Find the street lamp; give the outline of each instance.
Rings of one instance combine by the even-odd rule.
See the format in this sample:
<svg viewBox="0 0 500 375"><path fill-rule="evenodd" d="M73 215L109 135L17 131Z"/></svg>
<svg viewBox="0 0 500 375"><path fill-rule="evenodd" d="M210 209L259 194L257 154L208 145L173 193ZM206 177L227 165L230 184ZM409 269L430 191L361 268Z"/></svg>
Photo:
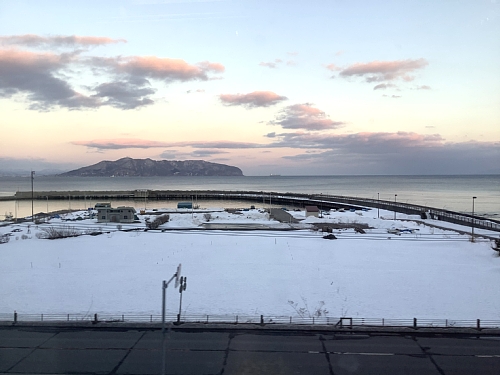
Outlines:
<svg viewBox="0 0 500 375"><path fill-rule="evenodd" d="M396 206L394 206L394 220L396 220ZM397 195L396 193L395 196L394 202L396 203Z"/></svg>
<svg viewBox="0 0 500 375"><path fill-rule="evenodd" d="M377 201L378 199L377 206L377 218L381 217L379 215L379 208L380 202L379 193L377 193L377 198L378 196Z"/></svg>
<svg viewBox="0 0 500 375"><path fill-rule="evenodd" d="M33 183L34 179L35 171L31 171L31 199L32 203L31 206L32 210L31 220L34 221L34 213L33 202L34 198Z"/></svg>
<svg viewBox="0 0 500 375"><path fill-rule="evenodd" d="M472 241L474 241L474 203L475 199L477 199L476 195L475 197L474 195L472 198Z"/></svg>

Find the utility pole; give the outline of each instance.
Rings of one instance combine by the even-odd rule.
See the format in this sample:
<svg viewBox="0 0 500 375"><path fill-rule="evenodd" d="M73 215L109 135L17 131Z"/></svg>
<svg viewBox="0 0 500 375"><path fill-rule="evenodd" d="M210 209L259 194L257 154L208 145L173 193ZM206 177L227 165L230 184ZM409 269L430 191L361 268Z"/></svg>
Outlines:
<svg viewBox="0 0 500 375"><path fill-rule="evenodd" d="M396 206L395 204L394 206L394 220L396 220ZM394 201L395 203L396 204L397 194L395 194L395 198Z"/></svg>
<svg viewBox="0 0 500 375"><path fill-rule="evenodd" d="M474 203L475 199L477 199L476 195L475 197L474 195L472 198L472 242L474 242L474 223L475 225L474 220Z"/></svg>
<svg viewBox="0 0 500 375"><path fill-rule="evenodd" d="M379 193L377 193L378 198L376 199L378 200L377 205L377 218L380 218L379 211L380 202Z"/></svg>
<svg viewBox="0 0 500 375"><path fill-rule="evenodd" d="M35 171L31 171L31 203L32 213L31 218L34 223L34 203L33 205L34 197L33 183L34 179Z"/></svg>

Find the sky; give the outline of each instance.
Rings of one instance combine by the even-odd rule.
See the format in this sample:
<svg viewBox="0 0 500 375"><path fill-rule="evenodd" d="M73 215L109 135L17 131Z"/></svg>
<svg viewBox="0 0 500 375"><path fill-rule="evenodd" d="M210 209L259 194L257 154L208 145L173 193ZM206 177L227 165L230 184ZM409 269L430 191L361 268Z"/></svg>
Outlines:
<svg viewBox="0 0 500 375"><path fill-rule="evenodd" d="M248 176L270 175L500 174L500 0L409 0L405 1L349 0L310 1L278 0L122 0L98 1L0 0L0 173L36 170L70 170L99 162L127 157L160 160L203 160L237 166Z"/></svg>

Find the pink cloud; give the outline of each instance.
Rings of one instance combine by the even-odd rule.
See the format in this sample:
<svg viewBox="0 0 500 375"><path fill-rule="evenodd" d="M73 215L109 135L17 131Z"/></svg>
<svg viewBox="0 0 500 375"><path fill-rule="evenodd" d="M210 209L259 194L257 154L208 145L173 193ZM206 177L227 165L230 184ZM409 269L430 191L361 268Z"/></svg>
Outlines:
<svg viewBox="0 0 500 375"><path fill-rule="evenodd" d="M338 71L342 69L336 65L332 63L327 65L326 64L326 68L331 71Z"/></svg>
<svg viewBox="0 0 500 375"><path fill-rule="evenodd" d="M223 94L219 95L219 98L224 105L231 106L240 105L245 107L248 109L260 107L267 107L288 99L284 96L281 96L271 91L256 91L246 94Z"/></svg>
<svg viewBox="0 0 500 375"><path fill-rule="evenodd" d="M10 45L5 48L0 48L0 98L9 98L22 94L29 103L29 109L45 111L58 107L71 109L98 108L102 106L110 106L121 109L135 109L154 104L153 96L157 90L151 83L152 78L163 82L219 79L222 77L211 75L224 72L225 68L221 63L206 61L190 64L180 59L161 58L153 56L107 57L82 57L83 48L76 48L68 53L40 52L21 50L12 46L21 45L31 47L49 47L53 48L61 46L81 47L123 42L124 40L105 37L73 36L54 36L46 37L31 34L25 35L0 37L0 45ZM96 84L84 86L85 93L76 91L71 81L71 75L87 73L95 76Z"/></svg>
<svg viewBox="0 0 500 375"><path fill-rule="evenodd" d="M296 148L323 149L340 150L358 153L388 153L416 147L431 147L442 146L444 139L438 134L420 134L412 132L400 132L395 133L379 132L363 132L352 134L324 134L301 132L278 134L274 137L280 138L280 141L275 143L275 146Z"/></svg>
<svg viewBox="0 0 500 375"><path fill-rule="evenodd" d="M423 68L429 64L426 59L421 58L414 60L406 59L408 60L386 61L375 61L367 63L357 63L350 66L340 72L340 76L347 77L357 76L364 77L367 82L380 82L401 79L409 82L415 78L409 74L415 71Z"/></svg>
<svg viewBox="0 0 500 375"><path fill-rule="evenodd" d="M174 146L185 146L201 148L226 149L260 148L266 146L259 144L255 143L232 141L206 141L208 142L200 141L192 141L190 142L184 142L178 143Z"/></svg>
<svg viewBox="0 0 500 375"><path fill-rule="evenodd" d="M276 120L270 121L269 124L274 125L278 125L285 129L295 129L318 130L322 130L338 128L345 123L337 121L332 121L324 112L319 109L314 107L309 102L304 104L297 104L286 107L276 118Z"/></svg>
<svg viewBox="0 0 500 375"><path fill-rule="evenodd" d="M52 69L58 67L62 65L62 60L61 56L53 53L40 53L21 50L15 49L0 49L0 62L5 70L5 65L16 65L35 66L46 69Z"/></svg>
<svg viewBox="0 0 500 375"><path fill-rule="evenodd" d="M70 36L50 36L46 37L33 34L27 34L23 35L0 36L0 44L13 45L21 45L29 47L56 47L61 46L65 47L86 46L94 46L125 42L127 41L123 39L114 39L107 37L83 36L78 36L74 35Z"/></svg>
<svg viewBox="0 0 500 375"><path fill-rule="evenodd" d="M91 148L95 148L99 150L117 149L136 148L142 149L163 147L164 148L170 148L174 147L178 148L187 147L203 149L235 149L256 148L260 148L265 146L255 143L228 141L202 141L174 142L170 143L164 142L130 138L118 138L116 139L105 139L85 141L75 141L71 142L73 145L84 146Z"/></svg>
<svg viewBox="0 0 500 375"><path fill-rule="evenodd" d="M74 60L75 56L70 54L39 53L14 49L0 50L0 97L8 98L18 94L27 94L27 99L31 102L30 109L46 111L55 105L72 109L87 107L95 107L100 105L98 99L89 97L77 92L64 80L57 75Z"/></svg>
<svg viewBox="0 0 500 375"><path fill-rule="evenodd" d="M107 140L78 141L74 141L71 143L75 145L86 146L91 148L104 149L113 149L136 148L146 148L165 147L169 145L164 142L152 141L148 140L136 139L109 139Z"/></svg>
<svg viewBox="0 0 500 375"><path fill-rule="evenodd" d="M208 61L204 61L197 64L200 68L206 71L210 71L219 73L223 73L225 71L225 67L220 63L213 63Z"/></svg>
<svg viewBox="0 0 500 375"><path fill-rule="evenodd" d="M383 84L379 84L374 87L373 90L384 90L388 88L396 88L397 86L393 84L389 84L381 83Z"/></svg>
<svg viewBox="0 0 500 375"><path fill-rule="evenodd" d="M380 132L362 132L350 135L345 135L344 138L354 141L360 145L384 145L391 144L400 148L422 146L428 146L442 144L443 140L442 136L438 134L421 134L413 132L406 132L400 131L392 133Z"/></svg>
<svg viewBox="0 0 500 375"><path fill-rule="evenodd" d="M120 59L102 59L101 61L106 65L112 66L119 72L127 73L134 76L146 77L169 81L209 80L207 72L224 72L224 67L221 63L202 62L196 65L192 65L181 59L160 58L153 56L133 56Z"/></svg>

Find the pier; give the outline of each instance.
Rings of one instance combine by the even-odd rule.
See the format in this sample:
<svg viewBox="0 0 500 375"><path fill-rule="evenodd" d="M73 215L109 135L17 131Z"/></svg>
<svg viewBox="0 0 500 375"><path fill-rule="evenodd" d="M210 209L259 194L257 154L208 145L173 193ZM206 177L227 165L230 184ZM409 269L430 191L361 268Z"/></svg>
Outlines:
<svg viewBox="0 0 500 375"><path fill-rule="evenodd" d="M424 219L434 219L472 227L500 232L500 221L432 207L383 200L323 194L311 194L244 191L204 190L190 190L186 191L174 190L144 190L99 191L33 191L33 200L40 200L146 200L150 202L156 200L162 200L183 201L195 199L200 200L238 200L275 205L302 207L313 205L317 206L322 210L338 209L355 210L360 210L364 208L381 209L411 215L419 215ZM32 191L19 191L14 196L0 197L0 200L32 200Z"/></svg>

